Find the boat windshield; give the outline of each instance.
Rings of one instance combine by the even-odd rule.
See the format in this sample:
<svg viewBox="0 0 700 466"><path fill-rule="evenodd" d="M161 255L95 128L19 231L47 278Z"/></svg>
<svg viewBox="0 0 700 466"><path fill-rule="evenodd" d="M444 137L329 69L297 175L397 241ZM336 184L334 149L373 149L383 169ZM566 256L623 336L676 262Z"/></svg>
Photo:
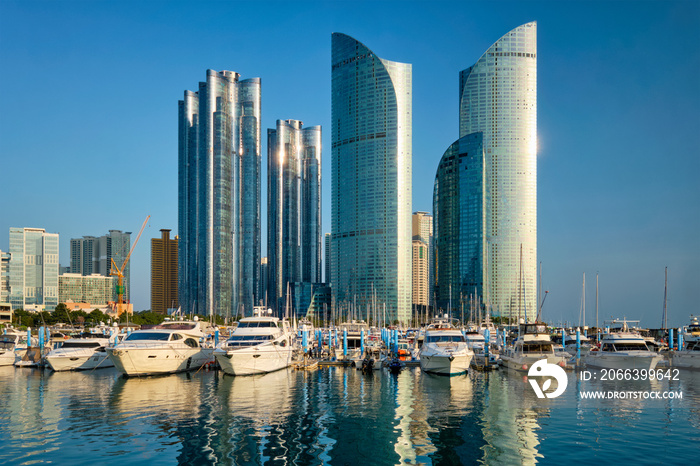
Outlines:
<svg viewBox="0 0 700 466"><path fill-rule="evenodd" d="M633 343L632 341L627 343L614 343L614 351L648 351L648 348L644 342Z"/></svg>
<svg viewBox="0 0 700 466"><path fill-rule="evenodd" d="M272 321L257 321L245 322L241 321L243 322L239 322L238 327L239 328L276 328L277 326L276 322Z"/></svg>
<svg viewBox="0 0 700 466"><path fill-rule="evenodd" d="M170 333L150 332L135 332L125 338L124 341L137 341L141 340L160 341L166 341L170 338Z"/></svg>
<svg viewBox="0 0 700 466"><path fill-rule="evenodd" d="M74 342L68 341L63 343L64 344L60 347L63 349L70 348L96 348L101 346L99 342L80 342L76 341Z"/></svg>
<svg viewBox="0 0 700 466"><path fill-rule="evenodd" d="M521 332L527 334L547 334L547 328L545 324L533 323L531 324L521 324Z"/></svg>
<svg viewBox="0 0 700 466"><path fill-rule="evenodd" d="M463 335L430 335L426 338L427 343L451 342L465 342Z"/></svg>
<svg viewBox="0 0 700 466"><path fill-rule="evenodd" d="M15 345L14 340L15 339L11 340L0 340L0 349L9 350L13 349Z"/></svg>
<svg viewBox="0 0 700 466"><path fill-rule="evenodd" d="M238 347L253 346L258 345L266 341L273 340L275 336L271 335L240 336L234 335L227 340L227 347Z"/></svg>

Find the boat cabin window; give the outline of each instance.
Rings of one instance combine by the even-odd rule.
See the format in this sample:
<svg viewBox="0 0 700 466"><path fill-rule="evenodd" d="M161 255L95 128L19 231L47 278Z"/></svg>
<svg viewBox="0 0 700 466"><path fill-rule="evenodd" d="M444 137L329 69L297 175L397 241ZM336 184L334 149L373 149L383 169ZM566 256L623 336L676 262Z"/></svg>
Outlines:
<svg viewBox="0 0 700 466"><path fill-rule="evenodd" d="M607 343L603 343L605 344L602 344L601 351L611 351L609 352L615 351L612 344Z"/></svg>
<svg viewBox="0 0 700 466"><path fill-rule="evenodd" d="M124 341L154 340L159 341L167 341L171 335L169 333L149 332L137 333L135 332L125 338Z"/></svg>
<svg viewBox="0 0 700 466"><path fill-rule="evenodd" d="M62 348L96 348L101 346L99 342L73 342L67 341L69 342L64 342L61 347Z"/></svg>
<svg viewBox="0 0 700 466"><path fill-rule="evenodd" d="M553 353L553 345L550 343L523 343L523 353Z"/></svg>
<svg viewBox="0 0 700 466"><path fill-rule="evenodd" d="M183 338L183 336L179 334L174 333L172 336L170 340L173 341L182 340Z"/></svg>
<svg viewBox="0 0 700 466"><path fill-rule="evenodd" d="M545 324L521 324L521 329L522 333L531 334L547 334L547 328Z"/></svg>
<svg viewBox="0 0 700 466"><path fill-rule="evenodd" d="M4 341L0 341L0 349L5 350L10 350L14 348L14 341L6 341L2 340Z"/></svg>
<svg viewBox="0 0 700 466"><path fill-rule="evenodd" d="M429 335L426 340L428 343L449 342L465 342L463 335Z"/></svg>
<svg viewBox="0 0 700 466"><path fill-rule="evenodd" d="M185 338L184 344L190 347L195 348L199 347L199 345L197 341L193 338L187 338L186 340Z"/></svg>
<svg viewBox="0 0 700 466"><path fill-rule="evenodd" d="M238 328L276 328L277 326L276 322L272 321L253 321L251 322L239 322Z"/></svg>
<svg viewBox="0 0 700 466"><path fill-rule="evenodd" d="M614 351L648 351L648 348L644 342L635 343L631 342L627 343L614 343Z"/></svg>

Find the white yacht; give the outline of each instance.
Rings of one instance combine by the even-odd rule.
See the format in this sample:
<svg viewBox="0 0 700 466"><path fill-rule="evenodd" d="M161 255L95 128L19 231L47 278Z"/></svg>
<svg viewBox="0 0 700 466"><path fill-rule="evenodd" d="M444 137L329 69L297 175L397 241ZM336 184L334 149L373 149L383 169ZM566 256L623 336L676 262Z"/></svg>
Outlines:
<svg viewBox="0 0 700 466"><path fill-rule="evenodd" d="M46 361L54 371L95 369L99 368L114 367L114 363L110 360L106 351L106 347L110 345L110 339L105 337L90 337L86 338L74 338L66 340L60 347L52 350L45 357Z"/></svg>
<svg viewBox="0 0 700 466"><path fill-rule="evenodd" d="M627 321L623 320L620 331L602 335L601 346L599 350L592 350L582 359L587 366L609 369L639 369L654 370L663 357L659 354L649 349L643 337L637 333L630 331L627 325Z"/></svg>
<svg viewBox="0 0 700 466"><path fill-rule="evenodd" d="M26 351L26 335L24 335L24 341L21 340L22 336L20 334L12 332L0 336L0 366L14 365L21 357L21 351Z"/></svg>
<svg viewBox="0 0 700 466"><path fill-rule="evenodd" d="M697 317L691 316L691 324L688 326L684 335L684 347L682 350L671 352L671 367L691 369L696 369L700 370L700 324Z"/></svg>
<svg viewBox="0 0 700 466"><path fill-rule="evenodd" d="M527 372L532 365L539 360L546 359L549 364L556 364L564 367L566 364L566 357L555 353L553 345L545 323L532 323L520 324L520 333L513 346L501 356L502 365L514 370Z"/></svg>
<svg viewBox="0 0 700 466"><path fill-rule="evenodd" d="M353 320L353 321L340 324L338 328L338 337L340 344L342 355L343 336L344 330L347 330L347 358L345 359L361 364L363 357L361 349L363 345L361 338L363 334L365 339L368 339L370 334L369 326L362 320L357 321Z"/></svg>
<svg viewBox="0 0 700 466"><path fill-rule="evenodd" d="M581 334L580 337L580 353L582 357L588 354L595 346L590 338L585 335ZM576 346L577 347L575 334L574 336L569 336L569 339L567 339L567 343L564 347L567 352L573 355L577 354Z"/></svg>
<svg viewBox="0 0 700 466"><path fill-rule="evenodd" d="M126 336L122 342L107 348L109 357L119 371L129 376L166 374L198 369L209 362L213 362L213 348L203 347L202 343L205 339L205 335L201 329L201 323L196 321L167 321L147 329L137 330Z"/></svg>
<svg viewBox="0 0 700 466"><path fill-rule="evenodd" d="M20 361L27 351L27 332L20 332L12 328L5 330L4 334L0 335L0 366L14 365L15 363ZM31 346L38 347L38 338L31 336Z"/></svg>
<svg viewBox="0 0 700 466"><path fill-rule="evenodd" d="M423 344L421 347L419 355L421 371L445 375L454 375L466 373L474 356L473 351L467 347L466 341L462 332L446 321L440 321L430 325L426 330Z"/></svg>
<svg viewBox="0 0 700 466"><path fill-rule="evenodd" d="M482 367L486 365L485 342L486 344L484 335L476 330L468 330L464 333L467 346L474 354L471 364L474 366ZM496 353L492 351L489 351L489 366L496 367L500 364L500 356Z"/></svg>
<svg viewBox="0 0 700 466"><path fill-rule="evenodd" d="M287 321L274 317L258 316L240 319L236 329L227 341L222 343L214 352L217 361L225 373L233 375L248 375L272 372L290 366L292 358L294 336Z"/></svg>
<svg viewBox="0 0 700 466"><path fill-rule="evenodd" d="M307 339L310 345L316 339L315 330L313 323L307 319L301 319L298 323L298 335L301 336L304 329L307 333Z"/></svg>

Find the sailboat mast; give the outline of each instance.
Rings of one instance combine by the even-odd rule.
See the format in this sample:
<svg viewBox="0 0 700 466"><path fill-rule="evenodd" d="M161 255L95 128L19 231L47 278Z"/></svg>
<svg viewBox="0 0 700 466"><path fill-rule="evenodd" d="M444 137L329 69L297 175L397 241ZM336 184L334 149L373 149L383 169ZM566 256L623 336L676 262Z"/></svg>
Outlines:
<svg viewBox="0 0 700 466"><path fill-rule="evenodd" d="M662 325L665 330L667 327L667 267L665 267L665 278L664 295L663 312Z"/></svg>
<svg viewBox="0 0 700 466"><path fill-rule="evenodd" d="M598 304L599 300L598 299L598 274L596 274L596 330L598 343L600 340L600 333L598 325L599 325L598 318L598 309L599 311Z"/></svg>

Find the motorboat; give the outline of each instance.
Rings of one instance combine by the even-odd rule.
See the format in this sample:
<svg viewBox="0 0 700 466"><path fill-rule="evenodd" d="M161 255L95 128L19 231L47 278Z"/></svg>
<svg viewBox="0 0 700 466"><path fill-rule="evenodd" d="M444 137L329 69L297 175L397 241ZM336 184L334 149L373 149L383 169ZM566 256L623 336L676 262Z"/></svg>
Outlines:
<svg viewBox="0 0 700 466"><path fill-rule="evenodd" d="M362 320L353 320L350 322L341 323L338 328L338 338L342 343L345 330L347 333L347 355L345 359L360 364L363 358L362 349L364 343L361 338L363 334L366 340L370 334L368 325Z"/></svg>
<svg viewBox="0 0 700 466"><path fill-rule="evenodd" d="M559 333L555 333L551 338L555 346L555 352L567 353L569 357L574 357L577 353L577 346L575 333L574 335L564 333L563 336ZM582 333L579 333L580 355L583 357L595 347L596 347L592 339Z"/></svg>
<svg viewBox="0 0 700 466"><path fill-rule="evenodd" d="M419 355L421 371L444 375L454 375L466 373L474 356L473 350L468 349L464 334L447 321L437 321L426 328L423 345L421 346Z"/></svg>
<svg viewBox="0 0 700 466"><path fill-rule="evenodd" d="M301 338L302 332L306 331L307 335L307 340L309 344L313 343L316 338L316 334L315 329L313 324L310 320L306 319L301 319L298 323L298 336Z"/></svg>
<svg viewBox="0 0 700 466"><path fill-rule="evenodd" d="M547 328L546 324L538 322L520 324L520 334L512 347L501 355L501 363L508 368L514 370L527 372L534 363L546 358L548 364L555 364L565 368L566 364L566 356L556 354L554 350L554 346Z"/></svg>
<svg viewBox="0 0 700 466"><path fill-rule="evenodd" d="M670 358L672 367L678 368L693 369L700 370L700 325L697 317L691 316L691 324L688 326L684 335L684 346L682 350L672 352Z"/></svg>
<svg viewBox="0 0 700 466"><path fill-rule="evenodd" d="M482 367L486 367L486 354L485 349L486 341L484 335L477 330L471 329L464 332L465 340L468 348L470 348L474 354L471 364L473 366ZM497 367L500 365L500 356L493 351L489 351L488 360L488 366Z"/></svg>
<svg viewBox="0 0 700 466"><path fill-rule="evenodd" d="M279 370L290 366L294 349L293 344L294 336L287 320L281 320L275 317L261 316L242 318L233 334L214 351L214 356L225 373L232 375L247 375L267 373Z"/></svg>
<svg viewBox="0 0 700 466"><path fill-rule="evenodd" d="M110 338L100 337L90 337L86 338L74 338L64 341L61 346L50 351L45 357L46 361L54 371L77 370L95 369L99 368L114 367L114 364L108 355L106 349L110 342Z"/></svg>
<svg viewBox="0 0 700 466"><path fill-rule="evenodd" d="M199 369L207 363L213 362L213 348L202 346L206 336L201 328L201 324L195 317L195 321L167 321L149 328L133 331L117 344L106 348L109 357L114 364L117 370L129 376L166 374Z"/></svg>
<svg viewBox="0 0 700 466"><path fill-rule="evenodd" d="M610 369L637 369L654 370L659 362L663 359L663 356L654 351L650 350L643 336L630 330L626 320L622 320L622 328L616 332L607 333L602 336L600 349L594 348L583 358L583 362L588 366ZM618 324L619 321L612 321Z"/></svg>
<svg viewBox="0 0 700 466"><path fill-rule="evenodd" d="M18 332L13 329L8 329L5 334L0 335L0 366L4 366L13 365L21 360L27 351L27 332ZM31 337L31 346L38 346L38 339L34 337Z"/></svg>

